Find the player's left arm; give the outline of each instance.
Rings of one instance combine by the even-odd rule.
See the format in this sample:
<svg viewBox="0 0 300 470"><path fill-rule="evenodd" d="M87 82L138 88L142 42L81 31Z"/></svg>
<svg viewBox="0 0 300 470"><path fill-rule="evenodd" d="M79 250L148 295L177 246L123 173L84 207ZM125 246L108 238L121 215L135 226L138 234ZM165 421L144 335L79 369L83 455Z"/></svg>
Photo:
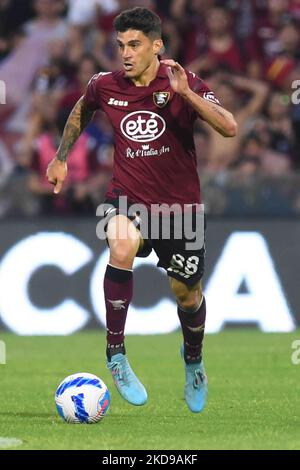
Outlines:
<svg viewBox="0 0 300 470"><path fill-rule="evenodd" d="M237 133L237 124L232 114L224 108L213 102L203 98L196 93L190 88L185 70L179 63L172 60L162 60L161 62L165 64L168 68L168 74L171 86L174 91L182 96L205 121L218 132L225 137L234 137Z"/></svg>

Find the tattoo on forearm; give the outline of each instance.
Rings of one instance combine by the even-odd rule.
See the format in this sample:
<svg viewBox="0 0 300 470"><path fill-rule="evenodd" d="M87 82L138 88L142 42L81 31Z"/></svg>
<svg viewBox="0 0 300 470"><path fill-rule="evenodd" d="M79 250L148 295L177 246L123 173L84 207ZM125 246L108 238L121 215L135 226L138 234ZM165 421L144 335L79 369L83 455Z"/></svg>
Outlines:
<svg viewBox="0 0 300 470"><path fill-rule="evenodd" d="M225 118L225 115L224 114L219 107L217 107L213 106L212 109L214 111L218 114L224 118Z"/></svg>
<svg viewBox="0 0 300 470"><path fill-rule="evenodd" d="M57 159L63 162L66 162L68 154L74 144L93 116L94 112L87 109L84 102L82 97L76 104L71 113L67 121L63 134L61 142L57 154Z"/></svg>
<svg viewBox="0 0 300 470"><path fill-rule="evenodd" d="M219 133L226 138L227 134L222 125L214 120L210 120L209 122L212 127ZM212 108L211 109L220 116L223 118L221 119L226 119L226 115L219 106L212 106Z"/></svg>

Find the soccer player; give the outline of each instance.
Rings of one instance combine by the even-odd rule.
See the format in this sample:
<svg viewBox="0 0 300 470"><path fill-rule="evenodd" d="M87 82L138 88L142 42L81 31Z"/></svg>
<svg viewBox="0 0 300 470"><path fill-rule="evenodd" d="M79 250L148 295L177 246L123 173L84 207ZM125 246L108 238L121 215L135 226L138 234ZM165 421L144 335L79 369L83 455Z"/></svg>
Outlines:
<svg viewBox="0 0 300 470"><path fill-rule="evenodd" d="M160 60L160 53L163 48L161 36L161 22L158 16L148 9L138 7L122 12L114 21L123 69L117 72L96 74L90 81L85 94L79 100L69 116L59 148L47 171L48 180L55 185L54 192L59 193L67 173L66 160L72 146L98 109L105 111L113 126L115 135L115 150L113 176L107 191L107 200L112 206L106 231L110 252L110 256L104 279L104 292L106 304L107 334L107 366L122 397L133 405L143 405L147 399L147 392L130 367L126 354L124 342L124 331L128 307L132 298L133 286L132 268L135 256L146 256L154 249L159 259L158 265L166 270L178 307L178 314L183 334L183 344L181 351L185 368L185 401L192 412L199 412L204 408L207 397L207 381L202 358L202 350L206 313L205 299L202 293L201 280L203 275L205 250L204 244L198 249L186 250L186 239L143 238L138 213L130 215L119 210L120 196L126 196L131 203L141 203L151 211L152 204L179 205L184 211L200 205L200 189L193 136L193 123L199 116L224 137L235 137L237 126L232 114L223 108L218 100L201 79L186 70L175 60Z"/></svg>

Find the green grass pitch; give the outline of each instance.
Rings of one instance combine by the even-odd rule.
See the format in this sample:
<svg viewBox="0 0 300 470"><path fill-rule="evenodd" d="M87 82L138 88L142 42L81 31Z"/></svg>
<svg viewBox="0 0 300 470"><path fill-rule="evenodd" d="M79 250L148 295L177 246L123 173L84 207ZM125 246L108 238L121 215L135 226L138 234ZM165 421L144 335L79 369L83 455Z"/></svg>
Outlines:
<svg viewBox="0 0 300 470"><path fill-rule="evenodd" d="M161 336L131 336L127 338L127 352L133 368L148 390L148 403L142 407L133 407L122 400L115 389L104 361L105 339L103 332L86 332L66 337L19 337L6 333L0 334L0 339L5 341L7 350L7 365L0 365L0 443L6 438L17 438L23 443L15 449L153 449L157 450L192 449L300 449L300 365L291 365L292 341L300 338L300 330L290 334L263 334L254 329L244 330L227 330L217 335L207 335L205 342L205 360L209 381L209 401L205 411L200 414L191 414L183 400L184 373L179 353L181 335L177 333ZM94 373L102 378L111 391L111 407L103 421L93 425L70 425L63 422L56 412L54 401L54 393L59 382L69 374L83 371Z"/></svg>

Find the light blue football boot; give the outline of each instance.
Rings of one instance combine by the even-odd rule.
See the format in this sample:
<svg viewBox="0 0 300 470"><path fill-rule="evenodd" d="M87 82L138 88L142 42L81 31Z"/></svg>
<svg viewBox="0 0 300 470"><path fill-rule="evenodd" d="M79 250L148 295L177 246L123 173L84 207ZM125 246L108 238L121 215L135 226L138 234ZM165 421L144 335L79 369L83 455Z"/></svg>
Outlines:
<svg viewBox="0 0 300 470"><path fill-rule="evenodd" d="M184 362L185 368L186 383L185 384L185 399L187 404L189 408L192 412L197 413L201 412L204 408L207 400L208 390L208 382L204 367L203 360L200 363L190 364L185 363L184 358L184 349L182 345L181 350L181 356Z"/></svg>
<svg viewBox="0 0 300 470"><path fill-rule="evenodd" d="M118 353L112 356L111 361L107 361L107 367L110 371L112 375L115 384L121 396L128 402L133 405L139 406L145 404L147 400L147 393L145 388L142 384L138 379L131 368L126 356L122 353Z"/></svg>

